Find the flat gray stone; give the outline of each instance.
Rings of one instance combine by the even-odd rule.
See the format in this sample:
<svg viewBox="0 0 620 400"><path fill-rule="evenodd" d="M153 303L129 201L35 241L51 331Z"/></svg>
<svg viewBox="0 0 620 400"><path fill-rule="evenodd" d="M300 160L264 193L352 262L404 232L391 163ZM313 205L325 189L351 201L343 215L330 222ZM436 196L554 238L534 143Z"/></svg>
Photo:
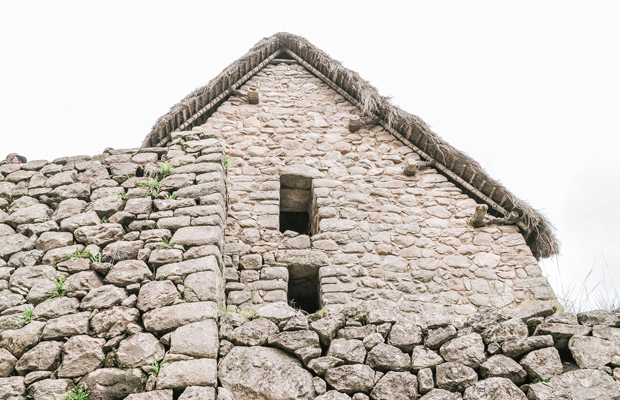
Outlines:
<svg viewBox="0 0 620 400"><path fill-rule="evenodd" d="M611 376L600 370L587 370L581 369L568 372L557 376L551 377L549 382L543 382L530 385L528 393L528 399L533 400L592 400L596 399L615 400L620 400L620 384L614 380Z"/></svg>
<svg viewBox="0 0 620 400"><path fill-rule="evenodd" d="M485 347L481 336L477 333L473 333L468 335L457 337L448 342L443 344L440 349L440 353L445 360L451 362L457 362L475 369L479 367L480 364L486 360Z"/></svg>
<svg viewBox="0 0 620 400"><path fill-rule="evenodd" d="M90 226L84 226L80 227L73 232L76 240L87 245L91 245L104 246L112 242L122 239L125 233L121 224L107 223L105 224Z"/></svg>
<svg viewBox="0 0 620 400"><path fill-rule="evenodd" d="M140 317L140 313L137 309L125 307L120 307L116 306L109 309L103 310L93 316L90 320L90 324L91 334L101 338L110 339L125 334L132 326L136 326Z"/></svg>
<svg viewBox="0 0 620 400"><path fill-rule="evenodd" d="M408 372L399 372L389 371L376 383L370 395L373 400L391 400L395 399L410 400L418 399L418 392L417 390L418 384L416 376Z"/></svg>
<svg viewBox="0 0 620 400"><path fill-rule="evenodd" d="M171 333L170 338L170 348L169 353L178 354L183 354L194 357L217 359L218 353L219 345L218 326L214 319L208 319L203 321L191 323L180 327Z"/></svg>
<svg viewBox="0 0 620 400"><path fill-rule="evenodd" d="M471 368L462 364L454 362L447 362L436 366L436 383L438 388L450 391L459 392L463 392L466 388L475 384L478 380L478 374Z"/></svg>
<svg viewBox="0 0 620 400"><path fill-rule="evenodd" d="M15 366L16 371L22 376L31 371L42 371L51 370L60 360L61 353L64 343L56 341L43 341L30 350L23 354Z"/></svg>
<svg viewBox="0 0 620 400"><path fill-rule="evenodd" d="M297 359L278 349L265 347L238 347L233 348L224 359L220 361L219 373L218 377L223 388L228 390L235 399L247 399L256 398L290 400L311 400L315 398L311 374L301 366Z"/></svg>
<svg viewBox="0 0 620 400"><path fill-rule="evenodd" d="M59 377L68 378L73 378L87 374L99 368L104 358L102 347L105 343L105 340L92 338L85 335L78 335L70 338L64 345L62 359L62 363L59 368L57 373Z"/></svg>
<svg viewBox="0 0 620 400"><path fill-rule="evenodd" d="M190 386L217 386L217 363L215 359L204 359L199 359L183 361L171 362L163 364L158 375L157 389L167 389L184 388Z"/></svg>
<svg viewBox="0 0 620 400"><path fill-rule="evenodd" d="M465 389L463 400L485 400L489 399L498 400L527 400L527 398L521 389L514 384L511 380L505 378L495 377L480 381L473 385Z"/></svg>
<svg viewBox="0 0 620 400"><path fill-rule="evenodd" d="M504 355L494 355L480 365L480 374L483 379L498 377L510 379L513 382L518 385L523 384L528 373L521 367L521 365L511 358Z"/></svg>
<svg viewBox="0 0 620 400"><path fill-rule="evenodd" d="M164 358L165 350L163 346L156 337L149 333L137 333L121 341L118 346L117 357L120 368L137 367L148 365Z"/></svg>
<svg viewBox="0 0 620 400"><path fill-rule="evenodd" d="M276 324L264 318L257 318L235 328L228 337L231 342L237 345L244 346L260 346L266 344L269 337L279 332L278 327Z"/></svg>
<svg viewBox="0 0 620 400"><path fill-rule="evenodd" d="M366 363L375 370L384 371L407 371L410 367L411 359L408 354L393 346L381 343L374 347L369 351L366 359Z"/></svg>
<svg viewBox="0 0 620 400"><path fill-rule="evenodd" d="M158 267L156 273L156 279L168 279L176 283L183 283L186 276L194 273L206 271L219 272L219 267L215 256L206 256L208 257L203 257L165 265Z"/></svg>
<svg viewBox="0 0 620 400"><path fill-rule="evenodd" d="M521 366L525 369L529 377L533 380L537 379L544 380L563 373L563 366L558 351L555 347L549 347L538 350L534 350L523 357L520 361Z"/></svg>
<svg viewBox="0 0 620 400"><path fill-rule="evenodd" d="M90 290L86 296L81 300L80 309L85 310L90 310L108 308L117 305L119 305L128 297L124 289L113 285L104 285Z"/></svg>
<svg viewBox="0 0 620 400"><path fill-rule="evenodd" d="M160 308L146 312L143 316L143 322L146 330L154 332L168 331L190 323L202 321L208 319L217 319L217 307L215 302L195 302L193 303L184 303Z"/></svg>
<svg viewBox="0 0 620 400"><path fill-rule="evenodd" d="M41 339L44 340L48 340L61 339L65 337L69 337L79 335L88 335L88 328L90 312L82 312L80 313L71 314L48 320L44 327Z"/></svg>
<svg viewBox="0 0 620 400"><path fill-rule="evenodd" d="M123 370L112 368L101 368L90 373L80 380L78 385L84 385L89 388L91 393L88 400L121 400L126 398L130 394L135 393L143 387L142 380L142 374L140 369L135 369Z"/></svg>
<svg viewBox="0 0 620 400"><path fill-rule="evenodd" d="M334 339L331 343L328 350L327 355L336 358L343 360L347 363L355 364L356 363L363 363L366 358L366 350L361 340L353 339Z"/></svg>
<svg viewBox="0 0 620 400"><path fill-rule="evenodd" d="M193 246L198 246L211 244L219 246L220 248L223 240L223 234L221 228L217 226L193 226L191 227L185 227L178 229L172 237L171 242L182 245Z"/></svg>
<svg viewBox="0 0 620 400"><path fill-rule="evenodd" d="M367 365L363 364L354 364L352 365L344 365L332 368L327 371L325 375L325 380L335 389L341 392L348 393L354 393L359 392L368 393L372 390L374 383L375 371Z"/></svg>
<svg viewBox="0 0 620 400"><path fill-rule="evenodd" d="M142 285L138 294L137 307L140 310L144 312L157 308L170 305L180 298L180 295L174 284L168 280L161 281L154 281L148 282Z"/></svg>
<svg viewBox="0 0 620 400"><path fill-rule="evenodd" d="M144 261L138 260L125 260L119 262L112 266L105 278L104 281L118 286L125 287L132 284L141 282L151 277L153 273L148 267Z"/></svg>
<svg viewBox="0 0 620 400"><path fill-rule="evenodd" d="M405 352L410 352L417 345L422 344L423 338L422 329L416 324L410 321L402 321L393 325L388 338L387 343L396 347Z"/></svg>

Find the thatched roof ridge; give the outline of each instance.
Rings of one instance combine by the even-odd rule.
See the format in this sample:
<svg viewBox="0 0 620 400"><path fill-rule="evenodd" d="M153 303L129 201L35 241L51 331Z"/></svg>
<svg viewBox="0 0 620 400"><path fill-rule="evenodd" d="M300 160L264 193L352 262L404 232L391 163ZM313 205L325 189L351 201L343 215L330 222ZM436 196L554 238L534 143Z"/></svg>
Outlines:
<svg viewBox="0 0 620 400"><path fill-rule="evenodd" d="M553 228L543 215L508 191L503 185L489 176L476 161L447 143L431 130L426 123L416 116L408 113L393 105L357 73L346 68L302 37L286 33L278 33L258 42L248 53L232 64L206 85L195 90L183 99L166 114L159 119L143 143L143 147L162 145L170 139L170 132L189 129L203 123L219 105L235 90L280 54L285 53L299 62L361 109L364 116L377 118L386 129L428 161L470 195L489 206L489 212L495 216L506 217L513 213L518 214L518 222L534 255L538 258L551 256L559 252L559 244L554 235Z"/></svg>

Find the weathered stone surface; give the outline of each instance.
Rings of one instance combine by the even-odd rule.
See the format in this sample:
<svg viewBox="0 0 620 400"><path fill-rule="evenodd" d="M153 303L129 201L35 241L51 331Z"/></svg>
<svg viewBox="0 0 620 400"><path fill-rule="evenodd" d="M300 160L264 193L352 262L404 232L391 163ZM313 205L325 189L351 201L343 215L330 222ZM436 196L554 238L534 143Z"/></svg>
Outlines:
<svg viewBox="0 0 620 400"><path fill-rule="evenodd" d="M138 367L150 364L163 358L165 351L163 346L156 337L149 333L137 333L120 342L117 353L117 360L121 368Z"/></svg>
<svg viewBox="0 0 620 400"><path fill-rule="evenodd" d="M481 336L476 333L471 333L473 334L458 337L442 345L440 349L441 356L447 361L460 363L473 368L478 368L481 363L485 361L486 357L485 352L485 347Z"/></svg>
<svg viewBox="0 0 620 400"><path fill-rule="evenodd" d="M30 224L39 223L47 221L52 212L48 206L44 204L35 204L30 206L21 208L14 212L9 216L5 222L10 225L14 227L24 224Z"/></svg>
<svg viewBox="0 0 620 400"><path fill-rule="evenodd" d="M24 303L24 297L16 293L13 293L7 290L2 290L0 293L0 312L4 311L10 308Z"/></svg>
<svg viewBox="0 0 620 400"><path fill-rule="evenodd" d="M88 327L90 312L83 312L79 313L71 314L48 320L43 330L41 338L43 340L48 340L61 339L65 337L88 334Z"/></svg>
<svg viewBox="0 0 620 400"><path fill-rule="evenodd" d="M344 393L339 392L335 390L331 390L315 398L315 400L351 400L351 397Z"/></svg>
<svg viewBox="0 0 620 400"><path fill-rule="evenodd" d="M211 244L216 245L220 245L223 237L221 228L217 226L195 226L191 227L185 227L178 229L172 237L171 242L182 245L194 246L198 246Z"/></svg>
<svg viewBox="0 0 620 400"><path fill-rule="evenodd" d="M69 232L43 232L39 237L36 243L36 248L40 250L47 251L56 248L70 246L73 242L73 235Z"/></svg>
<svg viewBox="0 0 620 400"><path fill-rule="evenodd" d="M521 359L520 363L532 380L537 379L541 380L548 379L563 372L563 368L559 354L555 347L548 347L539 350L535 350L527 354Z"/></svg>
<svg viewBox="0 0 620 400"><path fill-rule="evenodd" d="M379 344L369 351L366 359L366 363L375 370L384 371L405 371L409 369L411 361L410 356L393 346L385 344Z"/></svg>
<svg viewBox="0 0 620 400"><path fill-rule="evenodd" d="M284 250L275 252L276 261L288 265L290 275L299 278L316 275L316 272L320 267L328 265L328 259L326 254L322 251L310 250Z"/></svg>
<svg viewBox="0 0 620 400"><path fill-rule="evenodd" d="M511 358L501 355L496 355L491 357L480 365L480 374L483 379L498 377L510 379L513 382L518 385L523 384L528 373L518 363Z"/></svg>
<svg viewBox="0 0 620 400"><path fill-rule="evenodd" d="M277 349L262 347L236 347L220 362L219 373L220 384L231 392L234 398L276 398L286 400L302 399L307 400L314 399L314 392L311 374L300 366L299 361L282 351Z"/></svg>
<svg viewBox="0 0 620 400"><path fill-rule="evenodd" d="M584 336L572 336L568 343L568 347L575 361L580 368L587 369L594 369L606 365L611 362L613 356L620 356L620 346L614 343L604 339L596 337Z"/></svg>
<svg viewBox="0 0 620 400"><path fill-rule="evenodd" d="M8 260L10 256L18 252L23 250L27 250L32 247L33 247L34 243L31 243L30 239L23 235L18 233L18 234L3 236L0 242L0 258Z"/></svg>
<svg viewBox="0 0 620 400"><path fill-rule="evenodd" d="M80 308L83 310L89 310L107 308L121 304L127 297L125 290L114 285L103 285L89 291L87 295L83 298L80 304Z"/></svg>
<svg viewBox="0 0 620 400"><path fill-rule="evenodd" d="M182 283L186 276L194 273L206 271L211 271L213 272L218 271L219 268L216 257L212 256L208 256L206 257L198 258L161 266L156 270L156 279L161 279L165 278L171 280L176 283Z"/></svg>
<svg viewBox="0 0 620 400"><path fill-rule="evenodd" d="M569 339L574 335L581 336L588 336L591 332L592 328L588 326L578 325L572 325L560 323L549 323L545 322L537 326L534 335L551 335L553 338L555 347L559 349L564 349L567 347Z"/></svg>
<svg viewBox="0 0 620 400"><path fill-rule="evenodd" d="M148 267L145 262L138 260L124 260L126 261L121 261L112 266L104 281L118 286L125 287L134 283L139 283L152 276L152 272Z"/></svg>
<svg viewBox="0 0 620 400"><path fill-rule="evenodd" d="M183 354L195 357L210 358L217 359L219 346L218 327L214 320L210 319L197 322L182 326L171 333L170 340L170 353L179 354Z"/></svg>
<svg viewBox="0 0 620 400"><path fill-rule="evenodd" d="M302 348L311 347L319 348L319 341L318 334L313 331L288 331L286 332L282 332L269 337L267 342L271 345L275 346L292 353Z"/></svg>
<svg viewBox="0 0 620 400"><path fill-rule="evenodd" d="M90 373L80 380L79 385L84 385L89 388L90 392L89 400L119 400L124 399L128 395L137 392L142 386L142 372L138 369L123 370L111 368L102 368Z"/></svg>
<svg viewBox="0 0 620 400"><path fill-rule="evenodd" d="M43 379L28 386L28 395L34 399L49 400L63 399L62 395L67 394L74 386L72 379Z"/></svg>
<svg viewBox="0 0 620 400"><path fill-rule="evenodd" d="M411 369L415 372L422 369L426 368L430 368L434 369L438 365L444 362L444 359L440 355L424 346L415 346L412 351L411 362Z"/></svg>
<svg viewBox="0 0 620 400"><path fill-rule="evenodd" d="M344 361L341 359L329 356L320 357L313 359L309 361L307 366L312 370L318 375L322 376L330 369L344 364Z"/></svg>
<svg viewBox="0 0 620 400"><path fill-rule="evenodd" d="M8 377L4 378L0 378L0 399L15 400L20 400L24 398L26 390L23 377Z"/></svg>
<svg viewBox="0 0 620 400"><path fill-rule="evenodd" d="M515 358L533 350L546 347L550 347L554 345L553 338L551 335L542 335L540 336L532 336L522 340L518 341L507 341L502 344L502 351L506 356Z"/></svg>
<svg viewBox="0 0 620 400"><path fill-rule="evenodd" d="M389 371L377 382L369 396L374 400L391 400L395 399L412 400L417 399L418 394L417 387L418 386L416 376L408 372L397 372Z"/></svg>
<svg viewBox="0 0 620 400"><path fill-rule="evenodd" d="M143 312L169 305L173 303L180 298L180 295L174 284L168 280L162 281L154 281L143 284L140 288L137 303L137 308Z"/></svg>
<svg viewBox="0 0 620 400"><path fill-rule="evenodd" d="M561 375L552 377L549 382L543 382L530 385L528 395L528 399L533 400L582 400L603 399L616 400L620 399L620 384L607 374L600 370L585 370L581 369L568 372Z"/></svg>
<svg viewBox="0 0 620 400"><path fill-rule="evenodd" d="M19 268L12 273L9 283L13 291L23 294L27 294L33 286L39 282L48 282L58 277L58 272L50 265L34 265L25 267Z"/></svg>
<svg viewBox="0 0 620 400"><path fill-rule="evenodd" d="M605 310L597 310L577 314L579 324L584 325L588 325L592 326L597 325L605 325L615 327L620 327L620 315L617 313Z"/></svg>
<svg viewBox="0 0 620 400"><path fill-rule="evenodd" d="M0 348L0 377L7 377L11 375L14 370L15 366L17 362L17 358L12 355L9 351L3 348Z"/></svg>
<svg viewBox="0 0 620 400"><path fill-rule="evenodd" d="M98 215L93 211L89 211L85 213L76 214L64 219L60 222L60 226L63 231L73 232L81 227L88 226L92 226L101 224L101 221Z"/></svg>
<svg viewBox="0 0 620 400"><path fill-rule="evenodd" d="M486 329L481 334L485 344L494 343L500 344L506 341L513 340L525 340L528 336L528 329L526 324L519 318L515 318L501 322Z"/></svg>
<svg viewBox="0 0 620 400"><path fill-rule="evenodd" d="M350 339L363 339L368 336L376 332L378 328L374 325L366 325L362 326L356 326L346 327L337 331L337 338Z"/></svg>
<svg viewBox="0 0 620 400"><path fill-rule="evenodd" d="M323 346L328 346L331 342L336 336L337 331L343 327L345 323L345 319L343 315L339 314L329 314L323 318L310 324L311 329L318 333L320 341Z"/></svg>
<svg viewBox="0 0 620 400"><path fill-rule="evenodd" d="M131 394L124 399L126 400L173 400L173 392L170 388L166 390L156 390L143 393ZM205 399L209 399L209 397L204 397ZM210 400L214 400L213 396Z"/></svg>
<svg viewBox="0 0 620 400"><path fill-rule="evenodd" d="M432 329L428 329L426 336L424 340L424 345L432 349L439 349L442 344L456 337L457 335L457 330L453 325L449 325Z"/></svg>
<svg viewBox="0 0 620 400"><path fill-rule="evenodd" d="M43 341L30 350L23 354L15 366L16 371L22 376L31 371L40 371L51 370L60 360L61 351L63 347L64 343L55 341Z"/></svg>
<svg viewBox="0 0 620 400"><path fill-rule="evenodd" d="M478 380L478 376L473 369L463 364L452 362L447 362L436 366L436 384L441 389L458 392L463 392L466 388L475 384Z"/></svg>
<svg viewBox="0 0 620 400"><path fill-rule="evenodd" d="M84 375L97 369L102 363L104 356L102 347L106 340L93 338L84 335L72 336L65 344L63 348L62 363L57 372L59 377L73 378Z"/></svg>
<svg viewBox="0 0 620 400"><path fill-rule="evenodd" d="M0 338L0 347L8 350L15 357L19 358L28 350L33 347L39 342L45 323L37 321L33 321L22 328L13 330L7 330L2 332Z"/></svg>
<svg viewBox="0 0 620 400"><path fill-rule="evenodd" d="M402 321L404 322L399 322L393 325L388 338L387 343L396 347L405 352L409 352L417 345L421 344L423 340L422 329L415 323L408 321Z"/></svg>
<svg viewBox="0 0 620 400"><path fill-rule="evenodd" d="M420 400L461 400L462 398L461 394L442 389L434 389L429 392L420 398Z"/></svg>
<svg viewBox="0 0 620 400"><path fill-rule="evenodd" d="M525 395L511 380L504 378L496 377L483 380L466 389L463 398L465 400L485 400L489 399L498 400L527 400Z"/></svg>
<svg viewBox="0 0 620 400"><path fill-rule="evenodd" d="M158 389L166 389L183 388L189 386L216 386L217 382L217 364L215 359L197 359L165 363L159 372L157 386Z"/></svg>
<svg viewBox="0 0 620 400"><path fill-rule="evenodd" d="M346 393L353 393L358 392L369 393L374 385L374 380L375 372L368 365L362 364L355 364L351 365L344 365L329 369L326 373L325 376L326 381L337 390Z"/></svg>
<svg viewBox="0 0 620 400"><path fill-rule="evenodd" d="M32 315L34 319L44 320L57 318L66 315L76 313L80 303L78 299L65 297L59 297L43 302L35 307Z"/></svg>
<svg viewBox="0 0 620 400"><path fill-rule="evenodd" d="M188 275L184 281L184 285L185 289L184 294L187 301L220 301L225 297L222 288L221 277L218 269L218 272L208 271L200 272Z"/></svg>
<svg viewBox="0 0 620 400"><path fill-rule="evenodd" d="M429 368L425 368L418 371L417 375L418 383L418 390L421 395L426 393L432 390L435 386L433 375L433 371Z"/></svg>
<svg viewBox="0 0 620 400"><path fill-rule="evenodd" d="M186 388L180 396L178 400L216 400L217 397L215 388L209 387L189 386L191 387Z"/></svg>
<svg viewBox="0 0 620 400"><path fill-rule="evenodd" d="M228 338L232 343L243 346L260 346L266 344L269 337L279 332L278 327L276 324L264 318L259 318L248 322L239 327L235 328L229 336L228 334Z"/></svg>
<svg viewBox="0 0 620 400"><path fill-rule="evenodd" d="M327 355L332 357L341 359L348 363L364 363L366 356L366 351L362 341L354 339L336 339L331 342L328 350Z"/></svg>
<svg viewBox="0 0 620 400"><path fill-rule="evenodd" d="M137 324L141 313L137 310L132 308L115 306L110 309L103 310L93 316L90 321L91 333L98 337L109 339L123 334L133 325Z"/></svg>
<svg viewBox="0 0 620 400"><path fill-rule="evenodd" d="M111 243L105 247L102 254L103 260L109 261L113 261L134 260L138 258L138 253L144 244L142 241L136 240L134 241L119 241Z"/></svg>
<svg viewBox="0 0 620 400"><path fill-rule="evenodd" d="M266 318L279 325L279 324L288 320L293 317L297 314L297 310L291 307L285 302L276 302L264 306L258 309L256 313L256 317L261 318Z"/></svg>
<svg viewBox="0 0 620 400"><path fill-rule="evenodd" d="M99 198L92 203L92 208L98 215L101 218L105 217L108 218L123 208L124 200L116 195Z"/></svg>
<svg viewBox="0 0 620 400"><path fill-rule="evenodd" d="M93 244L99 246L104 246L114 241L121 240L124 235L124 231L122 225L113 223L108 223L106 224L80 227L74 231L74 235L77 241L81 242L87 245Z"/></svg>
<svg viewBox="0 0 620 400"><path fill-rule="evenodd" d="M143 321L146 330L158 332L167 331L185 325L207 319L217 319L217 305L213 302L195 302L193 303L184 303L160 308L149 311L143 315Z"/></svg>

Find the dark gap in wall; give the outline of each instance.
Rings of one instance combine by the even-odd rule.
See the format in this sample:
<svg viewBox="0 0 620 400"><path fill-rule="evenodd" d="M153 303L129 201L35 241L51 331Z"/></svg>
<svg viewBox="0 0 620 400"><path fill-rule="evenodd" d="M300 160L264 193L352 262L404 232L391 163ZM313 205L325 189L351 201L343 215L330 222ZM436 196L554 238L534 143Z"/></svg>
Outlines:
<svg viewBox="0 0 620 400"><path fill-rule="evenodd" d="M319 296L319 288L318 269L317 274L312 276L308 276L300 278L289 277L288 290L288 297L289 305L295 308L300 309L310 314L314 313L320 309Z"/></svg>
<svg viewBox="0 0 620 400"><path fill-rule="evenodd" d="M136 172L135 176L138 177L143 177L144 175L144 171L142 167L138 167L136 171Z"/></svg>
<svg viewBox="0 0 620 400"><path fill-rule="evenodd" d="M300 234L307 235L311 235L310 224L310 220L308 212L303 212L281 211L279 219L280 227L280 232L284 233L284 232L288 230L296 232Z"/></svg>

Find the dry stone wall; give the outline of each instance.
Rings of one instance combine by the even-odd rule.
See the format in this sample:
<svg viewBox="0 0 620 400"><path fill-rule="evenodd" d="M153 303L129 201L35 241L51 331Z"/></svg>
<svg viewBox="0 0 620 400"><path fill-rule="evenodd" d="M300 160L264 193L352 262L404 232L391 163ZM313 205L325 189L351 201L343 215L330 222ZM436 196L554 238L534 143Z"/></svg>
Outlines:
<svg viewBox="0 0 620 400"><path fill-rule="evenodd" d="M260 86L260 104L254 106L235 96L223 103L199 130L222 139L228 159L228 177L230 182L228 222L226 229L226 273L228 304L242 307L287 300L287 287L303 285L309 275L320 279L320 305L334 311L353 302L367 302L394 307L403 313L436 312L466 315L483 306L522 308L537 302L556 299L517 226L491 226L474 229L469 223L476 202L432 168L421 170L414 176L403 175L404 161L419 157L378 125L367 126L354 133L348 131L348 120L361 112L299 64L268 65L245 85ZM279 229L279 209L296 198L289 191L290 181L310 180L312 236L281 233Z"/></svg>
<svg viewBox="0 0 620 400"><path fill-rule="evenodd" d="M222 150L219 140L206 138L183 148L178 144L165 148L111 150L97 157L66 157L49 162L35 161L22 165L0 165L0 332L0 399L61 399L65 393L85 386L90 392L90 399L173 399L214 399L217 381L218 331L218 306L224 304L223 257L224 229L226 217L226 189Z"/></svg>

